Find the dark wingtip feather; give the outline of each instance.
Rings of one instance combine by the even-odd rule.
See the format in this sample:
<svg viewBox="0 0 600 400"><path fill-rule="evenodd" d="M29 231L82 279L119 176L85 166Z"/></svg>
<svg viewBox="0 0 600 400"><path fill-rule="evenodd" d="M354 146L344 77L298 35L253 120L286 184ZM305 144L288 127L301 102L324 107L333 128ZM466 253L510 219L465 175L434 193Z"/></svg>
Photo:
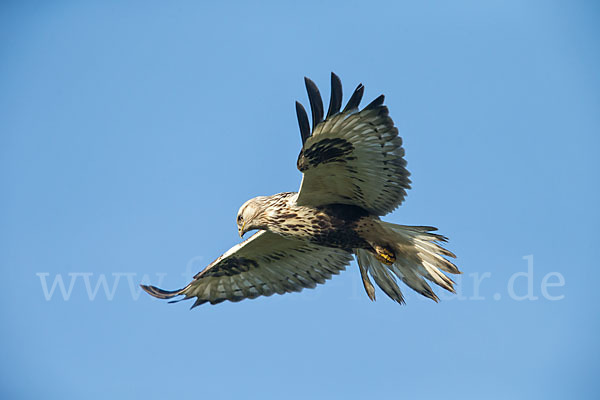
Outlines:
<svg viewBox="0 0 600 400"><path fill-rule="evenodd" d="M382 94L370 103L364 108L364 110L368 110L376 108L380 106L384 103L385 98L386 97Z"/></svg>
<svg viewBox="0 0 600 400"><path fill-rule="evenodd" d="M199 298L197 298L190 308L190 310L191 310L207 302L207 300L203 300Z"/></svg>
<svg viewBox="0 0 600 400"><path fill-rule="evenodd" d="M308 95L312 113L312 125L313 131L318 124L323 120L323 104L321 96L319 91L316 85L313 81L306 77L304 79Z"/></svg>
<svg viewBox="0 0 600 400"><path fill-rule="evenodd" d="M300 130L303 145L310 136L310 127L307 113L302 104L296 101L296 112Z"/></svg>
<svg viewBox="0 0 600 400"><path fill-rule="evenodd" d="M152 296L157 298L164 299L170 299L180 294L181 294L181 290L169 291L164 290L156 287L154 286L144 285L140 285L141 288L146 292Z"/></svg>
<svg viewBox="0 0 600 400"><path fill-rule="evenodd" d="M327 118L339 112L341 108L343 95L341 80L336 74L332 72L331 75L331 90L330 101L328 110L327 114Z"/></svg>
<svg viewBox="0 0 600 400"><path fill-rule="evenodd" d="M351 97L344 109L343 112L346 112L352 110L357 109L362 99L364 92L364 87L361 82L357 87Z"/></svg>

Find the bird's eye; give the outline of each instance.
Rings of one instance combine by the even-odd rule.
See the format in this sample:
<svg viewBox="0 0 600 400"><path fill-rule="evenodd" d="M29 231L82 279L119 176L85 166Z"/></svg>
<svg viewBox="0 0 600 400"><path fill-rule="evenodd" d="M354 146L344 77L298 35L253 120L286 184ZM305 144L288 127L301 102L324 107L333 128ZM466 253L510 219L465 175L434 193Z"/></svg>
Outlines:
<svg viewBox="0 0 600 400"><path fill-rule="evenodd" d="M242 215L239 215L237 219L239 221L237 222L242 222L243 218Z"/></svg>

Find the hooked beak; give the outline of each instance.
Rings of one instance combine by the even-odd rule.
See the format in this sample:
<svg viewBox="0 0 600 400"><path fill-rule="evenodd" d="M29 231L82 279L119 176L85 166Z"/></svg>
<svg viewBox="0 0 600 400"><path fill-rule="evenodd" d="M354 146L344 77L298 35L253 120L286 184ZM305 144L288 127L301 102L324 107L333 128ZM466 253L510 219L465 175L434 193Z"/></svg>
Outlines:
<svg viewBox="0 0 600 400"><path fill-rule="evenodd" d="M243 238L243 236L246 232L245 229L245 225L246 223L244 222L241 229L239 231L240 238Z"/></svg>

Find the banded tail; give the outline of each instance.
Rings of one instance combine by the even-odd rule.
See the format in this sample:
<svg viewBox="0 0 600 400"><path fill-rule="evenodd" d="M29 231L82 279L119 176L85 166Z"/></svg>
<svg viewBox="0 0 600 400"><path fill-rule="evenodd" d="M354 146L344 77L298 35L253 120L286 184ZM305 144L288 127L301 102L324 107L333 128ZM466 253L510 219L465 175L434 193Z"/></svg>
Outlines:
<svg viewBox="0 0 600 400"><path fill-rule="evenodd" d="M354 249L357 259L365 289L370 299L375 301L375 290L370 280L369 275L374 279L376 284L393 300L404 305L404 298L396 280L398 278L415 291L437 302L439 299L424 278L455 294L454 283L444 272L455 274L461 273L456 266L444 257L457 258L453 253L443 248L439 243L448 241L446 237L431 232L437 230L433 227L421 226L407 226L378 221L380 230L377 228L376 237L366 239L377 246L383 243L394 251L395 259L392 264L383 262L377 256L367 249Z"/></svg>

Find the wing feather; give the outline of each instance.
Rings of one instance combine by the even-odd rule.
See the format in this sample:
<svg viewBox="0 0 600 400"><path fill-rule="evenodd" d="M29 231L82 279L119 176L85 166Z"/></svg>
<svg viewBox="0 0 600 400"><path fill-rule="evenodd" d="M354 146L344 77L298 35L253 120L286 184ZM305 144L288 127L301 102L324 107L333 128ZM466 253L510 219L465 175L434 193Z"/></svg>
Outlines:
<svg viewBox="0 0 600 400"><path fill-rule="evenodd" d="M343 97L343 93L341 81L337 75L332 72L331 75L331 87L330 102L327 117L328 118L336 114L340 111L342 103Z"/></svg>
<svg viewBox="0 0 600 400"><path fill-rule="evenodd" d="M356 88L348 102L343 111L343 113L345 113L358 109L364 93L364 87L361 82Z"/></svg>
<svg viewBox="0 0 600 400"><path fill-rule="evenodd" d="M379 96L359 112L358 107L363 96L364 88L361 83L356 89L344 109L341 113L329 113L327 119L314 126L312 134L305 140L297 162L297 167L304 174L297 201L298 205L319 206L330 204L347 204L359 206L376 215L384 215L392 211L402 203L410 184L409 173L406 168L402 140L398 135L398 131L389 115L388 108L383 105L384 95ZM332 78L332 100L337 97L333 95L333 90L341 92L341 88L335 90ZM338 105L330 105L330 110L335 109Z"/></svg>
<svg viewBox="0 0 600 400"><path fill-rule="evenodd" d="M323 119L323 104L321 96L317 86L313 81L306 77L305 78L305 84L309 98L312 114L312 118L313 130Z"/></svg>
<svg viewBox="0 0 600 400"><path fill-rule="evenodd" d="M302 143L304 144L310 135L310 125L308 120L308 116L303 106L298 102L296 102L296 112L300 130L301 134Z"/></svg>
<svg viewBox="0 0 600 400"><path fill-rule="evenodd" d="M192 282L180 290L168 291L152 286L141 285L145 291L155 297L163 299L169 299L179 296L183 296L182 300L196 298L192 308L205 303L217 304L226 300L234 302L263 296L269 296L275 293L281 294L300 291L305 288L313 288L319 283L323 283L334 274L338 274L352 259L352 254L344 250L325 247L310 243L286 238L271 232L259 231L249 239L235 246L228 251L195 276Z"/></svg>

